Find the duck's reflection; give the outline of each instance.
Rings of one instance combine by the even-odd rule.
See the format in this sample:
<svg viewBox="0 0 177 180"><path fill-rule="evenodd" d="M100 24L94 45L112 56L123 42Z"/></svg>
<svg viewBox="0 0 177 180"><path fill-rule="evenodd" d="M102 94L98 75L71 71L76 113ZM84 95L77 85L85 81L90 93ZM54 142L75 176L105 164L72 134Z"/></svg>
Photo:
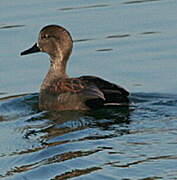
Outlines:
<svg viewBox="0 0 177 180"><path fill-rule="evenodd" d="M25 137L29 139L32 134L40 133L44 133L43 139L45 142L54 138L58 136L61 136L68 133L79 131L90 128L96 128L102 131L106 130L111 131L116 131L116 135L121 135L129 133L129 132L128 128L121 128L123 127L127 127L127 126L130 122L129 116L131 111L130 111L129 107L125 106L126 107L112 108L107 108L91 111L72 111L50 112L46 112L41 114L40 116L31 118L30 120L47 120L47 125L45 122L45 127L42 127L39 131L39 125L36 132L35 129L34 131L36 125L35 125L30 128L28 127L30 129L34 129L28 131ZM102 137L97 137L100 138Z"/></svg>

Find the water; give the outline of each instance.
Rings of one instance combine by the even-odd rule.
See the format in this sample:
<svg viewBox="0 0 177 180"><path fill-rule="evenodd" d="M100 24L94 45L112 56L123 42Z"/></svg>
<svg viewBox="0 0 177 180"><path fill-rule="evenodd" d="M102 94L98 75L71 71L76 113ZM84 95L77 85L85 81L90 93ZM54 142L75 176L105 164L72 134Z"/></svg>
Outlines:
<svg viewBox="0 0 177 180"><path fill-rule="evenodd" d="M177 50L177 28L176 19L177 0L124 0L118 1L90 0L86 1L76 0L27 1L17 0L13 2L9 0L1 0L0 5L0 37L1 41L0 46L0 140L0 179L26 180L31 179L37 180L60 179L80 179L89 180L93 179L108 180L119 179L135 180L177 179L177 130L177 88L176 84ZM68 73L72 76L79 76L85 74L97 75L106 79L124 86L132 92L130 99L132 104L129 108L113 109L105 109L88 112L63 112L55 113L38 111L38 93L41 82L47 71L49 63L47 55L42 54L20 57L19 53L30 46L36 41L39 30L47 24L58 24L67 28L72 34L74 41L73 53L68 65Z"/></svg>

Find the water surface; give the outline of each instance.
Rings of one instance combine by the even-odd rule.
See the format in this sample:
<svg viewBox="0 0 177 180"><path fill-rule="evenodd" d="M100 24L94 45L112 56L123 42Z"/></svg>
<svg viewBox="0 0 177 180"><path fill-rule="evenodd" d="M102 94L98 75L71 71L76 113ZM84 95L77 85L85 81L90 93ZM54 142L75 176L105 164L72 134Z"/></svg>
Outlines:
<svg viewBox="0 0 177 180"><path fill-rule="evenodd" d="M0 48L0 142L0 179L14 179L21 180L34 179L38 180L59 179L82 179L86 180L97 179L103 180L124 179L132 180L137 179L141 180L172 179L177 179L177 145L176 141L177 135L177 92L176 80L177 58L177 26L176 22L177 12L177 2L173 0L125 0L117 1L91 0L87 1L75 0L27 1L17 0L13 2L9 0L1 0L0 5L1 18L0 23L0 37L1 41ZM54 113L50 112L39 112L38 107L38 95L40 84L47 71L49 63L47 55L42 54L20 57L20 52L29 47L36 41L39 30L47 24L58 24L67 28L72 34L74 41L73 53L68 65L68 73L72 76L79 76L85 74L97 75L101 77L124 86L132 92L130 99L133 104L128 108L114 108L85 112L74 112L70 111Z"/></svg>

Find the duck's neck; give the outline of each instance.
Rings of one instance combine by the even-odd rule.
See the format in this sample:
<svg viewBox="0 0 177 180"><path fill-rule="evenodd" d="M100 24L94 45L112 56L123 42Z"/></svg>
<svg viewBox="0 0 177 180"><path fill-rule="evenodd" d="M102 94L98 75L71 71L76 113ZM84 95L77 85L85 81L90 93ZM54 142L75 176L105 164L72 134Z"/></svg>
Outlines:
<svg viewBox="0 0 177 180"><path fill-rule="evenodd" d="M50 83L54 81L56 79L62 78L66 78L69 76L66 73L66 67L67 61L65 60L61 60L61 58L53 57L50 60L51 64L50 62L50 67L48 72L41 86L41 89L45 88L46 86L50 86Z"/></svg>

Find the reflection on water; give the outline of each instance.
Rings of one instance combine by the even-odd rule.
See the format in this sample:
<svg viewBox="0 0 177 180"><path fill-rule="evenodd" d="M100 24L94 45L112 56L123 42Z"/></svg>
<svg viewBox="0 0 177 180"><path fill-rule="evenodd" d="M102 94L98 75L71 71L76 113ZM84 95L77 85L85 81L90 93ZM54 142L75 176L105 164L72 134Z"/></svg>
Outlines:
<svg viewBox="0 0 177 180"><path fill-rule="evenodd" d="M60 8L57 10L64 11L70 11L75 10L90 9L95 9L99 8L112 7L110 6L114 7L118 6L122 3L113 2L115 3L105 4L100 4L102 3L98 4L94 4L86 6L82 6L70 7ZM152 2L161 1L159 0L134 0L136 1L131 1L123 2L123 4L136 4L143 3Z"/></svg>
<svg viewBox="0 0 177 180"><path fill-rule="evenodd" d="M127 34L122 34L124 35L110 35L105 38L109 38L107 39L111 38L120 38L129 37L131 35Z"/></svg>
<svg viewBox="0 0 177 180"><path fill-rule="evenodd" d="M106 48L108 49L104 48L106 49L97 49L96 51L100 52L111 51L114 49L110 48Z"/></svg>
<svg viewBox="0 0 177 180"><path fill-rule="evenodd" d="M123 3L126 4L134 4L141 3L152 2L161 1L159 0L136 0L134 1L130 1Z"/></svg>
<svg viewBox="0 0 177 180"><path fill-rule="evenodd" d="M151 31L153 32L143 32L140 34L144 35L148 35L151 34L149 35L153 34L157 34L161 32L155 32Z"/></svg>
<svg viewBox="0 0 177 180"><path fill-rule="evenodd" d="M82 42L85 42L94 40L96 39L92 39L86 38L84 39L78 39L74 40L75 43L80 42L78 43Z"/></svg>
<svg viewBox="0 0 177 180"><path fill-rule="evenodd" d="M0 29L4 29L15 28L24 27L26 25L2 25L1 23L0 28Z"/></svg>
<svg viewBox="0 0 177 180"><path fill-rule="evenodd" d="M108 4L98 4L100 5L96 4L96 5L85 6L73 7L64 8L58 9L62 11L76 10L87 9L93 8L96 9L94 8L106 7L110 5Z"/></svg>
<svg viewBox="0 0 177 180"><path fill-rule="evenodd" d="M20 180L23 176L29 179L40 176L40 179L64 179L89 175L91 178L104 179L108 178L107 173L104 169L117 168L114 173L108 175L111 178L116 177L122 168L128 171L132 167L136 173L136 169L143 165L144 173L141 175L150 177L150 170L144 170L150 166L154 166L154 170L151 173L156 175L155 164L160 162L162 165L161 170L171 168L171 164L175 163L177 156L173 147L177 145L175 139L169 139L176 130L176 121L177 115L176 111L177 103L177 96L165 94L151 94L137 93L131 95L131 100L135 105L128 108L127 107L103 109L92 111L39 112L37 108L38 98L38 94L25 95L12 98L1 99L0 103L1 115L1 123L0 130L2 135L1 140L5 147L1 147L0 162L4 164L0 173L2 177L12 177ZM15 142L10 149L6 147L15 140ZM9 126L11 134L3 129ZM156 153L160 144L162 148L160 152ZM172 149L166 154L166 148Z"/></svg>

